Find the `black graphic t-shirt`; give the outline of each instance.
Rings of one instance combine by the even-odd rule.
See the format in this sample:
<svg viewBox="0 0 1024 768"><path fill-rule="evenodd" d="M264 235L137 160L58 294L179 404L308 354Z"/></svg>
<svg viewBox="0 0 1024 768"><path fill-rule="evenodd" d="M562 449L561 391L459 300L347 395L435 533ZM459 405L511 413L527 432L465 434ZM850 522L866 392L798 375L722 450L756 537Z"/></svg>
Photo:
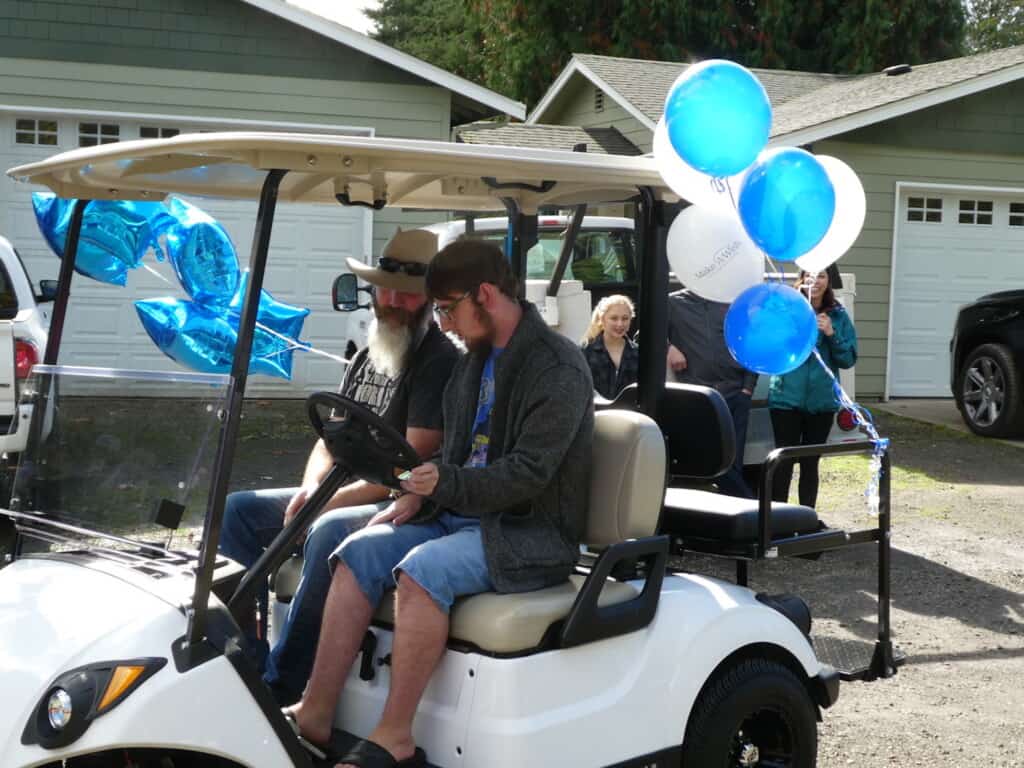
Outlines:
<svg viewBox="0 0 1024 768"><path fill-rule="evenodd" d="M416 348L411 352L409 362L404 371L393 379L377 371L370 361L365 348L360 351L349 368L340 393L365 405L404 435L408 427L442 430L442 395L459 353L453 344L432 321L429 328Z"/></svg>

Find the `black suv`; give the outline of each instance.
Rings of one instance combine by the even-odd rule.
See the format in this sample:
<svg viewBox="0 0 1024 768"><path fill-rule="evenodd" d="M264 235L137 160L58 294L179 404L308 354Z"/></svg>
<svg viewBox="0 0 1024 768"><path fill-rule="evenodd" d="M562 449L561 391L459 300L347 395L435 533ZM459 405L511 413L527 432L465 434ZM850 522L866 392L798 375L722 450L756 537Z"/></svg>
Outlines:
<svg viewBox="0 0 1024 768"><path fill-rule="evenodd" d="M1011 290L987 295L959 309L950 345L951 373L951 389L964 421L973 432L985 436L1004 437L1024 435L1024 290Z"/></svg>

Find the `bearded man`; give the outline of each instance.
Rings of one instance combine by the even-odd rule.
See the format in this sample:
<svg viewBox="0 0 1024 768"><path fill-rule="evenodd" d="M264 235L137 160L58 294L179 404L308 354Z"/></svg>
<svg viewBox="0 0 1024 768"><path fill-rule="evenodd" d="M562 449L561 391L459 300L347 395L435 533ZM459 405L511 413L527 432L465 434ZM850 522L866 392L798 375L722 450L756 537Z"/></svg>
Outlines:
<svg viewBox="0 0 1024 768"><path fill-rule="evenodd" d="M395 588L397 597L388 697L376 729L335 762L348 766L424 767L427 759L412 737L412 725L418 703L446 649L450 610L456 598L488 591L511 593L539 589L567 581L578 556L588 492L594 418L592 377L579 346L549 328L533 305L518 300L517 282L502 252L493 244L468 239L447 245L431 262L426 285L442 328L461 337L469 351L456 365L443 399L445 432L440 456L413 469L401 485L405 493L361 530L348 537L330 557L334 571L313 671L302 701L288 712L302 738L320 752L329 744L338 698L384 590Z"/></svg>
<svg viewBox="0 0 1024 768"><path fill-rule="evenodd" d="M374 287L373 315L366 347L354 357L345 375L339 392L363 404L404 435L421 457L426 458L436 453L442 441L442 395L459 353L434 322L425 294L425 270L438 249L436 234L422 230L399 231L384 249L376 268L348 258L349 269ZM277 643L271 651L265 638L269 595L265 584L258 598L261 620L249 642L266 681L283 706L299 699L309 674L320 631L322 610L332 575L327 560L340 542L388 506L389 489L356 478L341 487L322 509L306 538L302 576ZM269 544L294 517L333 467L333 460L321 439L310 453L300 487L234 492L227 499L219 551L250 568Z"/></svg>

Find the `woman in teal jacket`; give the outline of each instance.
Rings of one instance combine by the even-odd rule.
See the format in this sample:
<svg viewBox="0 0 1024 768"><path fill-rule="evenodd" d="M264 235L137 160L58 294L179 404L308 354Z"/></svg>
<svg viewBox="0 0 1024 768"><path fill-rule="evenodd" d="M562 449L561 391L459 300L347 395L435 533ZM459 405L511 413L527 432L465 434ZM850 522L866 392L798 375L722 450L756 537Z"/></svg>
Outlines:
<svg viewBox="0 0 1024 768"><path fill-rule="evenodd" d="M776 446L809 445L825 443L838 408L831 378L813 354L800 367L786 374L771 377L768 402ZM857 341L854 326L845 310L835 298L826 271L818 274L810 290L811 303L816 313L818 328L817 352L838 380L838 370L850 368L855 364L857 356ZM800 458L799 501L801 505L815 507L819 482L818 469L819 457ZM773 478L772 499L778 501L787 501L793 470L793 460L779 466ZM796 285L802 290L807 277L807 272L801 272Z"/></svg>

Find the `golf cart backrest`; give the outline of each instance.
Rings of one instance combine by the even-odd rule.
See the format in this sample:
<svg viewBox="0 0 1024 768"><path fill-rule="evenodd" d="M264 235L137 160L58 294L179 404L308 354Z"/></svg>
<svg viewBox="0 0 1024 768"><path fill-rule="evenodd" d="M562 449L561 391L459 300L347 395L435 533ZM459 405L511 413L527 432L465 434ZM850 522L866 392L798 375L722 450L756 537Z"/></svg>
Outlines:
<svg viewBox="0 0 1024 768"><path fill-rule="evenodd" d="M624 540L652 535L657 527L665 488L665 450L661 434L654 422L640 413L621 411L605 411L595 414L595 421L588 512L583 541L590 547L599 549Z"/></svg>
<svg viewBox="0 0 1024 768"><path fill-rule="evenodd" d="M663 397L658 410L657 421L667 444L669 476L688 481L710 481L720 476L732 465L737 447L731 415L723 397L714 389L702 386L670 382L665 385ZM596 398L596 406L599 410L612 409L636 409L638 385L630 384L612 401Z"/></svg>

